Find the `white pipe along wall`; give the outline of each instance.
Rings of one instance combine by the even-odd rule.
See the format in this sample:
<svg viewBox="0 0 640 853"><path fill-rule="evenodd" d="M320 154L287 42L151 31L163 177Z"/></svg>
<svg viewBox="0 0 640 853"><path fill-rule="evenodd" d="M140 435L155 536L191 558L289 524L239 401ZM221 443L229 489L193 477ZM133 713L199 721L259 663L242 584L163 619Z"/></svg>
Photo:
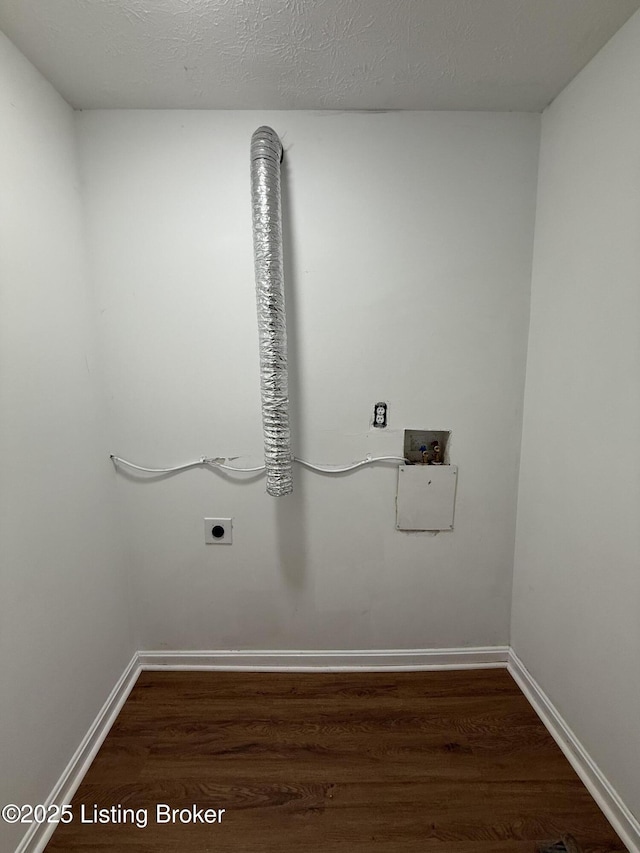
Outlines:
<svg viewBox="0 0 640 853"><path fill-rule="evenodd" d="M144 467L166 467L206 456L236 467L261 467L263 459L247 143L256 127L269 124L283 140L282 189L284 264L287 311L292 450L299 459L331 466L382 455L403 458L403 428L452 429L451 462L460 466L455 531L434 535L395 530L396 464L365 466L351 474L328 477L298 465L294 495L271 501L264 493L263 474L241 475L200 466L158 481L118 476L119 506L134 549L132 580L142 649L365 649L482 646L508 643L516 493L529 297L539 125L538 115L451 113L342 114L175 111L86 111L77 114L87 231L113 422L111 451ZM203 518L233 518L233 544L225 549L203 545ZM373 404L381 399L389 402L389 428L371 429Z"/></svg>

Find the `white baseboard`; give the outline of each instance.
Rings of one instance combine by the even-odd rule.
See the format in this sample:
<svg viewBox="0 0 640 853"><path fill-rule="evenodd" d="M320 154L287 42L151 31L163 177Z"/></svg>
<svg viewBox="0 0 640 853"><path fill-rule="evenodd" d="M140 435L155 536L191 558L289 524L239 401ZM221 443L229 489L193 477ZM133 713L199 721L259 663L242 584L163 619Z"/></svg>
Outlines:
<svg viewBox="0 0 640 853"><path fill-rule="evenodd" d="M357 671L415 671L506 667L509 650L508 646L421 650L358 650L298 651L294 650L272 651L237 650L229 651L140 651L137 659L142 670L183 670L301 672L307 671L324 672Z"/></svg>
<svg viewBox="0 0 640 853"><path fill-rule="evenodd" d="M406 671L503 668L507 665L509 646L471 648L427 650L300 651L291 650L277 651L141 651L135 654L125 670L46 801L46 805L63 805L70 802L134 685L141 670L282 671L297 672ZM15 853L42 853L55 829L57 824L32 824Z"/></svg>
<svg viewBox="0 0 640 853"><path fill-rule="evenodd" d="M506 646L455 649L323 651L139 651L131 660L47 800L46 805L63 805L70 802L135 683L141 670L173 670L326 672L459 670L468 669L507 668L601 809L631 853L640 853L640 825L541 688L512 649ZM55 824L33 824L17 848L15 853L42 853L55 829Z"/></svg>
<svg viewBox="0 0 640 853"><path fill-rule="evenodd" d="M640 823L632 814L558 711L549 698L526 668L512 648L509 653L508 670L600 808L631 853L640 853Z"/></svg>
<svg viewBox="0 0 640 853"><path fill-rule="evenodd" d="M139 674L138 654L136 653L127 666L55 786L45 803L47 806L56 805L61 806L70 802L132 689ZM16 853L42 853L58 824L37 824L33 823L16 849Z"/></svg>

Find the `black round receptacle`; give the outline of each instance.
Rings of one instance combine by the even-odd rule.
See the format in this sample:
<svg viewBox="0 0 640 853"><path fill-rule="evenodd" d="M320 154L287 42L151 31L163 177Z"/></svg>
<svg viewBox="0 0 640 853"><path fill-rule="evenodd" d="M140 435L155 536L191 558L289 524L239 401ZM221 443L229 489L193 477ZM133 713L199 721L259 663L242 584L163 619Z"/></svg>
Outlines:
<svg viewBox="0 0 640 853"><path fill-rule="evenodd" d="M212 529L212 536L217 539L224 537L225 533L225 528L220 525L215 525Z"/></svg>

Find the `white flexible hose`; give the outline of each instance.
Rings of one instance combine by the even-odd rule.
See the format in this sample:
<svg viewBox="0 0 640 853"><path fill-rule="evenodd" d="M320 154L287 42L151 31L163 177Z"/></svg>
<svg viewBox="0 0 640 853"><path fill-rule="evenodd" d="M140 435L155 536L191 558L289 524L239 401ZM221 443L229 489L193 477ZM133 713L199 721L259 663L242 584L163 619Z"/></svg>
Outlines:
<svg viewBox="0 0 640 853"><path fill-rule="evenodd" d="M201 466L211 466L235 473L255 473L264 471L266 466L261 466L246 468L227 465L214 458L203 457L199 460L181 465L167 468L151 468L137 465L125 459L112 454L110 457L116 465L122 465L131 469L152 474L174 473ZM329 466L317 465L294 456L294 461L312 470L327 474L336 474L348 472L367 465L378 462L397 462L405 465L407 460L398 456L383 456L379 457L368 457L363 460L344 466Z"/></svg>
<svg viewBox="0 0 640 853"><path fill-rule="evenodd" d="M348 472L369 464L377 462L394 461L404 464L406 461L403 457L389 456L381 457L368 457L364 460L360 461L344 466L322 466L314 464L300 458L294 457L294 461L312 470L327 474Z"/></svg>
<svg viewBox="0 0 640 853"><path fill-rule="evenodd" d="M191 468L209 465L233 472L251 472L249 473L261 472L265 470L265 466L261 466L249 468L244 468L226 465L214 458L203 457L197 461L188 463L182 465L165 468L153 468L137 465L125 459L112 454L110 457L115 464L122 465L131 469L147 473L159 474L166 473L174 473L190 469Z"/></svg>

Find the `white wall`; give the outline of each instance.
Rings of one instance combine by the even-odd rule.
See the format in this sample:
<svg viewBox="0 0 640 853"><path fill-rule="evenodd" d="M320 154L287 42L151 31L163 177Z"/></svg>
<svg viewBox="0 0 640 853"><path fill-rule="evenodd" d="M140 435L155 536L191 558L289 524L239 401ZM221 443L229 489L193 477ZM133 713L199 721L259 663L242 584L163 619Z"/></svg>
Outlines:
<svg viewBox="0 0 640 853"><path fill-rule="evenodd" d="M402 454L403 428L452 429L451 461L460 466L455 532L436 536L395 531L395 468L368 469L333 479L296 468L295 496L278 499L267 497L263 478L244 484L201 469L151 483L118 477L119 500L133 536L137 619L143 648L412 648L508 643L515 512L540 117L521 114L394 113L388 114L101 111L78 114L92 273L95 278L113 424L112 451L146 465L170 465L206 455L237 456L239 464L257 464L262 458L248 158L250 135L260 123L272 123L286 144L285 207L294 451L320 463L343 463L379 453ZM234 544L230 547L203 545L203 517L234 517ZM373 403L388 400L391 426L385 434L368 429Z"/></svg>
<svg viewBox="0 0 640 853"><path fill-rule="evenodd" d="M515 649L629 806L640 818L640 390L640 14L636 14L544 114L542 138L517 535L512 634Z"/></svg>
<svg viewBox="0 0 640 853"><path fill-rule="evenodd" d="M0 803L42 803L63 770L134 651L128 617L123 563L113 522L114 475L105 459L104 415L98 393L94 322L86 287L73 112L5 37L0 34L0 246L0 462L1 573L0 585ZM0 850L13 850L25 827L0 823Z"/></svg>

